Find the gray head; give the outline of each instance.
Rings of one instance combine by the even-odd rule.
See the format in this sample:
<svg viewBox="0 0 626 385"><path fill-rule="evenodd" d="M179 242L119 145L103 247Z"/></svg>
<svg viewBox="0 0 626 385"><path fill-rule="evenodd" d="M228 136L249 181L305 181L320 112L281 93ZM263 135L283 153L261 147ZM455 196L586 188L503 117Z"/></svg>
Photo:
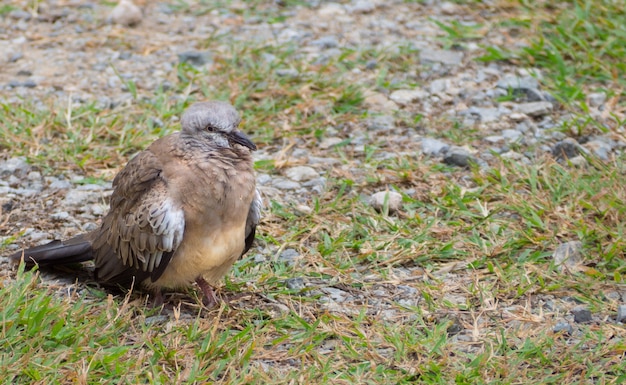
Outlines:
<svg viewBox="0 0 626 385"><path fill-rule="evenodd" d="M219 101L210 101L193 104L185 111L181 119L182 132L194 135L200 134L204 134L210 137L218 143L230 144L234 143L256 150L256 147L246 135L237 128L241 120L239 114L233 106L228 103Z"/></svg>

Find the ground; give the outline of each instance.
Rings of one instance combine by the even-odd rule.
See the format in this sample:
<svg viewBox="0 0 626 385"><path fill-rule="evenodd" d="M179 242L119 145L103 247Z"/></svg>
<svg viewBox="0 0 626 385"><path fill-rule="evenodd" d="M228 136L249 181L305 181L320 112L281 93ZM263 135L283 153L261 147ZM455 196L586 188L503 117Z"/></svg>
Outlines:
<svg viewBox="0 0 626 385"><path fill-rule="evenodd" d="M139 2L143 17L135 27L108 20L115 2L77 1L14 1L0 5L0 205L0 255L94 229L105 212L113 178L129 158L156 138L178 130L181 112L194 101L217 99L231 101L243 115L242 129L259 145L255 158L257 181L266 205L255 245L235 266L217 293L225 300L218 309L202 309L194 290L170 294L164 310L149 308L145 295L108 293L89 280L88 270L25 272L1 259L2 365L7 383L160 383L620 383L624 381L626 298L623 224L625 193L623 184L625 12L610 1L578 1L550 4L507 1L213 1Z"/></svg>

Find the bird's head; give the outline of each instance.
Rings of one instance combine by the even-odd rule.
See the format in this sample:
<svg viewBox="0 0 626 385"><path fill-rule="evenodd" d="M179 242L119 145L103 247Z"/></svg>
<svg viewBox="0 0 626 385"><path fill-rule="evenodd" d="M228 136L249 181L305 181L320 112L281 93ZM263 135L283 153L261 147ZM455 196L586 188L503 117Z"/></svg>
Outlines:
<svg viewBox="0 0 626 385"><path fill-rule="evenodd" d="M228 103L219 101L210 101L193 104L185 111L181 119L182 132L195 135L200 134L210 136L215 142L219 144L223 142L225 145L238 144L246 147L253 151L257 149L256 145L241 131L238 128L241 119L238 113L234 107Z"/></svg>

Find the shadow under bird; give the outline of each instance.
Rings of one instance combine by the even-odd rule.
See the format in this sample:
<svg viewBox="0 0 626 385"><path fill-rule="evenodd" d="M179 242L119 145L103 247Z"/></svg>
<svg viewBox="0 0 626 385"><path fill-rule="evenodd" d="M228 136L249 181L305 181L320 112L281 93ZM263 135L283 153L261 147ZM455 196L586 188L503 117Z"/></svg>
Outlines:
<svg viewBox="0 0 626 385"><path fill-rule="evenodd" d="M234 107L224 102L212 101L193 104L185 111L181 119L181 131L159 139L129 161L114 179L109 211L97 230L63 241L56 241L15 253L8 257L17 262L23 260L28 265L51 266L93 260L95 265L95 280L103 285L130 289L135 284L155 295L155 305L163 302L161 289L173 289L189 286L195 281L203 293L205 306L212 307L218 302L211 286L225 276L236 260L251 248L263 203L256 187L251 152L257 149L255 145L238 127L241 119Z"/></svg>

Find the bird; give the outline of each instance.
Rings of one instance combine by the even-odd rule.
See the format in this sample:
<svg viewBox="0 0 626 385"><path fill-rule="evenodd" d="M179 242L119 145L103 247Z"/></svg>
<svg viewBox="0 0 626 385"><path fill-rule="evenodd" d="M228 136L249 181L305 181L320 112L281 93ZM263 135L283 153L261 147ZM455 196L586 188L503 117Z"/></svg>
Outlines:
<svg viewBox="0 0 626 385"><path fill-rule="evenodd" d="M135 155L114 178L109 210L96 230L62 241L58 240L11 254L9 258L15 262L23 261L28 266L54 266L94 260L94 280L106 287L115 287L128 290L138 286L154 296L155 306L163 304L162 290L184 288L196 283L203 294L202 303L210 308L219 304L213 288L228 272L234 263L251 248L261 216L263 202L256 185L252 154L258 147L238 127L241 120L238 112L230 103L220 101L197 102L185 110L180 120L181 130L156 140L144 150Z"/></svg>

